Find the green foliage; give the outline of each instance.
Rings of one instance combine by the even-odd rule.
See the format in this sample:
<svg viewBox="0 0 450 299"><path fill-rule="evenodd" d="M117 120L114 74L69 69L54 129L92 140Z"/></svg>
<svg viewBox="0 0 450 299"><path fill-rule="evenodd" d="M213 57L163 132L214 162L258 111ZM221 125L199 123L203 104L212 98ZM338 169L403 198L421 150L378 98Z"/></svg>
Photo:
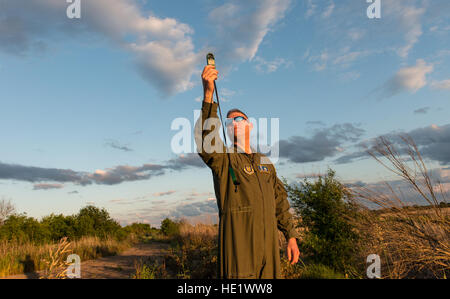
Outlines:
<svg viewBox="0 0 450 299"><path fill-rule="evenodd" d="M120 232L121 227L118 222L112 219L109 214L105 209L100 209L96 207L92 206L83 207L75 217L75 223L76 235L77 237L84 236L96 236L101 238L105 238L109 235L113 235L119 237L124 236Z"/></svg>
<svg viewBox="0 0 450 299"><path fill-rule="evenodd" d="M73 216L65 216L61 214L59 215L52 214L45 217L41 220L41 225L44 230L49 234L49 238L54 241L60 240L61 238L66 237L73 239L75 238L76 227L75 226L76 222L76 218Z"/></svg>
<svg viewBox="0 0 450 299"><path fill-rule="evenodd" d="M27 217L26 215L10 215L4 222L2 226L0 226L0 238L4 240L13 241L11 240L31 241L38 240L44 242L48 240L50 236L48 231L44 229L40 223L35 219L31 217Z"/></svg>
<svg viewBox="0 0 450 299"><path fill-rule="evenodd" d="M150 224L138 223L132 223L132 224L125 227L121 230L124 232L128 235L133 235L137 237L140 242L146 242L150 240L153 236L155 233L155 231L159 231L155 228L151 228Z"/></svg>
<svg viewBox="0 0 450 299"><path fill-rule="evenodd" d="M147 236L151 234L153 231L153 230L150 225L151 224L137 223L132 223L132 224L125 227L124 226L124 230L128 233L133 233L137 235L143 235Z"/></svg>
<svg viewBox="0 0 450 299"><path fill-rule="evenodd" d="M132 234L137 237L145 236L151 233L152 229L149 224L144 224L134 223L128 226L122 228L117 221L111 218L107 211L93 206L86 206L79 211L78 214L66 216L52 214L44 217L39 221L32 217L29 217L24 214L18 214L10 215L0 226L0 240L23 242L30 242L38 244L50 243L59 241L62 237L67 237L71 240L77 240L83 237L91 236L103 239L111 237L118 240L125 240L128 236Z"/></svg>
<svg viewBox="0 0 450 299"><path fill-rule="evenodd" d="M286 184L286 189L292 202L293 207L302 224L305 228L305 235L300 245L301 252L306 253L314 264L319 264L326 265L338 271L347 272L353 272L355 263L354 259L359 238L353 225L348 221L349 217L356 215L356 206L352 203L351 196L340 182L336 180L334 171L330 169L325 177L320 176L316 182L311 182L306 179L299 185L290 185Z"/></svg>
<svg viewBox="0 0 450 299"><path fill-rule="evenodd" d="M149 258L148 260L144 261L135 262L135 268L136 272L135 273L132 277L134 279L155 279L168 278L168 274L165 267L165 264L160 265L158 261L153 259L154 258Z"/></svg>
<svg viewBox="0 0 450 299"><path fill-rule="evenodd" d="M180 224L171 220L172 219L166 218L161 222L161 227L160 229L164 236L174 236L178 234L179 234L179 228Z"/></svg>
<svg viewBox="0 0 450 299"><path fill-rule="evenodd" d="M450 203L447 203L443 201L439 203L439 207L443 208L450 207Z"/></svg>

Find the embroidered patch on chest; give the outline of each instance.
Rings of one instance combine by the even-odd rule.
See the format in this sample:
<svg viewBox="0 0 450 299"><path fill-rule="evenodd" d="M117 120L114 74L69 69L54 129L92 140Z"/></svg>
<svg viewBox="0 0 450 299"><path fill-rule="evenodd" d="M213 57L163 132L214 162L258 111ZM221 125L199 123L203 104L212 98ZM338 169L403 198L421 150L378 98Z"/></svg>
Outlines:
<svg viewBox="0 0 450 299"><path fill-rule="evenodd" d="M262 165L258 165L258 168L259 172L264 173L265 173L269 174L270 172L269 168L266 166Z"/></svg>
<svg viewBox="0 0 450 299"><path fill-rule="evenodd" d="M254 170L252 166L248 165L245 165L243 169L246 174L250 175L254 173Z"/></svg>

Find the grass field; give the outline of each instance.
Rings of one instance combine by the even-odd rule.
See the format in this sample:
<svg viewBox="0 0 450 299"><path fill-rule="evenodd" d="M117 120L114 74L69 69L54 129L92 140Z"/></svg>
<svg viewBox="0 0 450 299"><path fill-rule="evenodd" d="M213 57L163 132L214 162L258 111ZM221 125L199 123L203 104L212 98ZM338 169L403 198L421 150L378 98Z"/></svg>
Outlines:
<svg viewBox="0 0 450 299"><path fill-rule="evenodd" d="M3 241L0 242L0 277L3 277L15 274L28 273L49 269L49 262L52 261L51 254L57 253L61 256L56 256L58 266L62 265L64 260L68 254L73 253L78 254L83 261L111 255L115 255L135 244L135 240L130 239L123 241L119 241L113 238L102 239L95 237L84 237L79 240L68 243L68 247L65 252L57 252L59 243L51 244L37 245L33 243L23 243Z"/></svg>
<svg viewBox="0 0 450 299"><path fill-rule="evenodd" d="M282 271L284 279L327 279L366 278L366 257L373 252L381 257L382 278L448 278L450 267L450 251L449 216L450 208L441 209L442 217L436 215L436 211L433 207L417 209L406 209L408 213L387 211L378 214L372 211L365 211L358 220L357 227L365 236L359 244L354 245L359 248L357 259L359 263L354 267L360 272L350 273L341 273L325 265L313 263L307 256L301 254L301 261L293 266L287 262L283 248L287 245L281 232L279 241L282 257ZM182 221L178 233L171 238L165 238L165 242L170 242L170 248L163 263L156 263L151 260L138 264L135 278L177 278L198 279L215 278L217 274L217 235L218 229L216 225L197 224L193 225ZM302 228L297 229L301 235L306 231Z"/></svg>

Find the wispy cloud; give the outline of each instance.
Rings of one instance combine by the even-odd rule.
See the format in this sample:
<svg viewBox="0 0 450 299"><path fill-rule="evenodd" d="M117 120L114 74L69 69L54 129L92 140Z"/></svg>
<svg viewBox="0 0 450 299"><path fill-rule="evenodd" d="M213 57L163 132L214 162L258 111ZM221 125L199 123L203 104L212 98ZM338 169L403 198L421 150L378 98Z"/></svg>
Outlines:
<svg viewBox="0 0 450 299"><path fill-rule="evenodd" d="M310 55L310 51L308 51L304 54L303 59L307 61L308 63L312 63L315 71L322 71L326 69L330 58L329 54L327 50L323 50L320 54L316 55Z"/></svg>
<svg viewBox="0 0 450 299"><path fill-rule="evenodd" d="M450 90L450 79L446 80L438 81L433 81L430 85L433 89Z"/></svg>
<svg viewBox="0 0 450 299"><path fill-rule="evenodd" d="M404 38L405 44L397 49L398 55L403 58L407 58L411 50L419 40L423 33L422 28L422 17L426 11L426 7L418 7L418 5L425 5L424 1L399 1L391 0L383 3L383 7L386 18L393 18L398 19L398 28L404 32Z"/></svg>
<svg viewBox="0 0 450 299"><path fill-rule="evenodd" d="M295 177L301 179L308 179L313 178L317 178L321 175L318 173L299 173L301 174L296 174Z"/></svg>
<svg viewBox="0 0 450 299"><path fill-rule="evenodd" d="M422 59L418 59L415 66L406 67L402 68L389 80L383 86L380 91L384 98L391 97L399 93L406 91L414 93L427 85L426 75L433 72L433 64L428 64Z"/></svg>
<svg viewBox="0 0 450 299"><path fill-rule="evenodd" d="M66 17L65 13L67 6L66 1L52 0L16 0L14 1L3 1L0 13L0 40L0 49L4 51L23 55L30 51L47 48L54 39L63 39L66 34L72 38L82 38L92 34L108 40L122 49L130 51L133 55L138 69L143 78L158 89L162 94L167 95L186 90L194 86L190 79L195 70L195 65L204 57L195 52L192 38L193 30L189 25L168 17L158 17L150 12L144 12L136 0L106 0L82 1L82 22L74 22Z"/></svg>
<svg viewBox="0 0 450 299"><path fill-rule="evenodd" d="M448 150L450 146L450 124L439 126L434 124L429 126L412 130L405 133L411 137L417 145L420 152L423 157L429 159L439 162L442 165L446 165L450 164L450 151ZM371 148L373 145L374 139L369 139L371 140L361 142L357 145L358 151L344 155L335 160L336 163L341 164L349 163L370 157L367 153L367 148ZM391 133L383 135L391 141L394 145L398 147L401 153L403 148L403 143L398 136L399 132L395 133Z"/></svg>
<svg viewBox="0 0 450 299"><path fill-rule="evenodd" d="M342 151L343 143L356 141L366 132L362 129L357 127L352 124L347 123L345 124L339 124L326 128L316 129L311 137L295 136L290 137L288 140L282 140L279 142L280 154L280 158L286 158L293 162L300 163L314 162L321 161L328 157L332 157Z"/></svg>
<svg viewBox="0 0 450 299"><path fill-rule="evenodd" d="M290 0L271 0L249 1L242 1L232 0L216 8L210 12L209 17L212 24L216 29L218 40L217 51L227 62L252 60L255 56L262 41L267 34L275 24L283 18L289 7L291 2Z"/></svg>
<svg viewBox="0 0 450 299"><path fill-rule="evenodd" d="M329 18L333 12L335 7L334 1L330 1L329 5L326 7L322 14L322 17L325 18Z"/></svg>
<svg viewBox="0 0 450 299"><path fill-rule="evenodd" d="M313 66L314 70L319 72L326 70L330 65L336 69L340 70L339 73L341 73L343 69L349 68L351 66L356 62L364 58L368 57L377 53L379 51L373 50L352 49L348 45L338 50L329 51L328 49L324 49L314 56L309 49L303 56L303 60L307 62Z"/></svg>
<svg viewBox="0 0 450 299"><path fill-rule="evenodd" d="M201 168L206 166L205 165L203 161L202 161L197 153L190 153L186 154L182 154L176 157L177 158L170 159L167 163L167 167L175 170L179 170L184 169L187 167L197 167Z"/></svg>
<svg viewBox="0 0 450 299"><path fill-rule="evenodd" d="M414 113L417 114L427 114L430 108L431 107L424 107L414 110Z"/></svg>
<svg viewBox="0 0 450 299"><path fill-rule="evenodd" d="M199 216L207 214L213 215L217 215L218 210L216 201L210 200L201 201L192 203L187 203L179 205L173 209L169 213L170 217L178 218L193 217Z"/></svg>
<svg viewBox="0 0 450 299"><path fill-rule="evenodd" d="M99 169L92 173L84 175L84 178L89 180L90 183L94 182L98 184L112 185L119 184L126 181L133 181L144 180L148 179L153 176L163 175L164 171L164 166L160 165L152 164L145 164L139 167L124 165L116 166L116 167L103 170Z"/></svg>
<svg viewBox="0 0 450 299"><path fill-rule="evenodd" d="M138 166L121 165L110 168L102 169L98 169L91 173L68 169L48 168L18 165L20 164L8 164L0 162L0 179L7 179L30 182L56 182L61 183L70 182L79 185L84 186L92 184L113 185L133 181L146 180L156 176L160 176L170 171L180 171L192 167L202 168L206 166L196 153L192 153L178 156L161 164L145 164Z"/></svg>
<svg viewBox="0 0 450 299"><path fill-rule="evenodd" d="M306 4L307 6L306 12L305 13L305 17L308 18L314 15L316 11L317 7L317 4L315 4L314 0L307 0Z"/></svg>
<svg viewBox="0 0 450 299"><path fill-rule="evenodd" d="M442 1L407 0L402 1L392 0L382 0L382 20L375 24L367 19L365 14L368 4L364 1L345 0L339 1L309 0L305 2L305 15L309 22L313 24L315 32L322 42L315 42L315 49L311 49L311 53L315 53L309 62L313 64L314 69L318 71L324 71L334 59L336 49L349 48L353 53L346 57L358 61L366 56L361 54L375 55L379 54L394 53L404 61L409 57L411 52L420 41L423 35L424 21L431 19L436 23L445 23L446 16L444 10L449 6ZM338 64L337 67L346 66ZM370 26L367 22L371 22Z"/></svg>
<svg viewBox="0 0 450 299"><path fill-rule="evenodd" d="M116 149L127 152L133 151L134 150L125 145L120 144L119 142L115 140L110 139L105 142L105 145L110 147L114 149Z"/></svg>
<svg viewBox="0 0 450 299"><path fill-rule="evenodd" d="M157 197L166 196L172 194L176 192L175 190L168 190L170 191L158 192L154 193L151 195Z"/></svg>
<svg viewBox="0 0 450 299"><path fill-rule="evenodd" d="M64 187L63 184L52 184L43 183L39 184L34 184L33 189L34 190L45 190L56 189L60 189Z"/></svg>
<svg viewBox="0 0 450 299"><path fill-rule="evenodd" d="M426 200L415 190L409 182L399 179L387 180L389 181L384 180L371 183L360 181L351 182L344 185L350 188L354 188L357 190L362 187L366 190L371 190L376 192L379 194L390 195L394 191L398 194L404 203L412 205L415 204L421 205L422 204L427 204ZM450 191L450 171L443 168L435 168L428 171L434 191L438 201L446 201L445 197L441 195L439 184L440 183L442 187L442 191L445 193ZM422 183L418 179L417 183L421 188L423 187Z"/></svg>
<svg viewBox="0 0 450 299"><path fill-rule="evenodd" d="M283 58L275 58L274 60L268 61L259 56L256 56L254 60L256 64L255 65L256 70L263 73L270 73L274 72L281 67L288 67L292 65L292 61L289 61Z"/></svg>

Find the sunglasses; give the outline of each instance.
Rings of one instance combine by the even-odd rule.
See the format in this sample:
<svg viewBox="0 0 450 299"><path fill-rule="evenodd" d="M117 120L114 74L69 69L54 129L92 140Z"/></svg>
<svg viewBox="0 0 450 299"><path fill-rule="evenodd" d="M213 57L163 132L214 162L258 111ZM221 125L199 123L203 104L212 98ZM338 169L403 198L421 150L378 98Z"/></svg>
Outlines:
<svg viewBox="0 0 450 299"><path fill-rule="evenodd" d="M225 122L226 126L232 125L234 120L234 122L240 122L245 120L247 119L242 116L236 116L238 117L231 118L227 118Z"/></svg>

